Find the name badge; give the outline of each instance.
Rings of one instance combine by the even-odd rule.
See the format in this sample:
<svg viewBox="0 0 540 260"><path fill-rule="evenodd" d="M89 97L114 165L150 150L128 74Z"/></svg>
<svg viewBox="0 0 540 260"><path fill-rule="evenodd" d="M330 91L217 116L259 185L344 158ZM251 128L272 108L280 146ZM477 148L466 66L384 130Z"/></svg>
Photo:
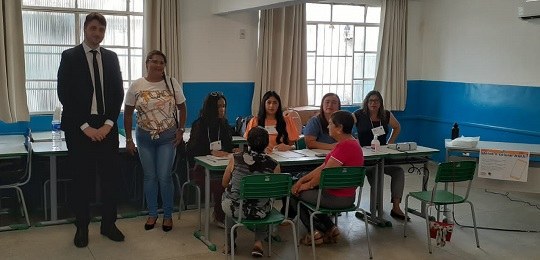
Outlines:
<svg viewBox="0 0 540 260"><path fill-rule="evenodd" d="M385 132L383 126L379 126L379 127L372 128L371 130L374 136L381 136L385 134Z"/></svg>
<svg viewBox="0 0 540 260"><path fill-rule="evenodd" d="M277 134L277 130L275 126L271 125L273 126L265 126L266 131L267 129L268 134Z"/></svg>
<svg viewBox="0 0 540 260"><path fill-rule="evenodd" d="M210 144L210 150L213 151L218 151L222 149L221 141L219 139L218 141L212 142Z"/></svg>

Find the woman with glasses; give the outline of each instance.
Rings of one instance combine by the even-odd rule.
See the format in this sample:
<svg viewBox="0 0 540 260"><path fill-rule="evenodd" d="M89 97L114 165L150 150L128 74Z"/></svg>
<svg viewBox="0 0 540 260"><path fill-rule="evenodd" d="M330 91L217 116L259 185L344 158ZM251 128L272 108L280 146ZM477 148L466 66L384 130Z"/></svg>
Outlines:
<svg viewBox="0 0 540 260"><path fill-rule="evenodd" d="M329 135L328 122L332 114L333 113L341 109L341 105L339 96L334 93L327 93L322 98L320 107L320 111L318 115L314 116L308 121L304 130L305 141L307 148L312 149L321 149L330 150L334 148L337 142L334 138Z"/></svg>
<svg viewBox="0 0 540 260"><path fill-rule="evenodd" d="M149 213L145 226L145 230L153 229L158 218L158 189L162 198L163 218L162 230L166 232L171 231L173 224L172 219L174 187L172 180L172 171L176 153L176 147L183 141L183 137L186 114L185 98L182 89L176 79L165 76L166 57L160 50L152 50L146 57L147 76L134 81L126 93L124 113L124 123L126 134L126 149L133 156L137 150L144 173L144 191ZM134 143L131 129L133 113L137 109L136 148Z"/></svg>
<svg viewBox="0 0 540 260"><path fill-rule="evenodd" d="M383 98L379 92L374 90L368 93L364 99L362 109L356 110L354 114L356 118L356 125L358 133L358 139L362 147L369 147L374 137L375 132L381 145L394 144L400 132L400 124L391 112L384 109ZM391 176L391 202L393 205L390 214L392 217L400 220L405 220L405 216L400 207L400 203L403 195L404 185L404 172L402 168L398 166L384 166L384 173ZM367 179L371 185L374 179L374 167L369 167L366 172Z"/></svg>
<svg viewBox="0 0 540 260"><path fill-rule="evenodd" d="M264 128L268 131L269 137L269 144L266 150L269 154L272 150L287 151L295 149L294 142L298 140L299 136L295 123L291 117L283 115L283 111L280 97L275 91L267 91L264 95L260 104L258 115L252 118L246 128L244 136L246 139L250 130L255 127L259 126Z"/></svg>
<svg viewBox="0 0 540 260"><path fill-rule="evenodd" d="M227 102L225 96L220 92L212 92L206 97L198 118L193 122L189 140L187 144L187 152L191 162L195 156L211 155L219 157L226 157L233 151L232 138L232 130L228 123L226 116L226 110ZM220 227L224 227L224 223L225 215L221 207L221 197L224 190L221 184L221 178L211 178L210 185L214 200L214 223ZM193 177L198 184L204 186L204 168L197 165L192 170ZM212 172L211 175L217 175L221 177L224 172Z"/></svg>

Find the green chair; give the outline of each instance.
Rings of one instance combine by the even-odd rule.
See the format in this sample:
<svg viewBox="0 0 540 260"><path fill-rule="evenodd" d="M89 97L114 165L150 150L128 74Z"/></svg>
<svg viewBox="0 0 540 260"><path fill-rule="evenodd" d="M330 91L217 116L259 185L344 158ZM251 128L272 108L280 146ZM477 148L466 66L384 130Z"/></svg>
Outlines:
<svg viewBox="0 0 540 260"><path fill-rule="evenodd" d="M316 214L327 214L336 216L336 224L337 222L337 214L343 212L360 211L365 218L366 214L364 210L359 207L360 205L362 189L364 182L366 169L363 167L336 167L332 168L326 168L322 170L318 191L317 204L311 204L303 201L299 201L297 207L297 212L300 212L299 208L301 204L306 206L313 212L310 216L310 227L312 247L313 254L313 258L316 259L314 231L313 219ZM323 189L339 189L342 188L360 188L356 201L356 203L347 208L341 209L325 208L320 206L321 197ZM370 244L369 233L367 219L364 219L368 248L370 259L372 259L372 252Z"/></svg>
<svg viewBox="0 0 540 260"><path fill-rule="evenodd" d="M271 235L272 225L280 224L284 222L289 222L293 233L293 237L295 253L295 259L298 259L298 251L296 230L294 222L284 217L288 215L289 197L292 184L292 179L290 175L285 173L278 174L276 173L263 173L246 176L241 180L240 195L240 203L238 212L243 212L243 205L244 200L253 199L271 199L272 206L275 199L281 199L282 197L286 197L286 210L285 215L281 214L279 211L272 207L272 210L264 219L250 220L246 219L242 219L242 214L239 214L238 218L232 218L236 224L232 226L230 237L230 246L232 259L234 259L235 252L234 243L234 234L237 227L242 226L251 227L261 225L268 225L269 229L268 244L268 256L271 256L271 244L272 240ZM225 221L225 238L227 235L227 221Z"/></svg>
<svg viewBox="0 0 540 260"><path fill-rule="evenodd" d="M435 206L438 214L440 206L455 204L467 203L470 205L477 247L479 248L479 242L475 214L473 205L468 199L469 194L476 167L476 162L472 161L462 161L458 162L447 162L439 164L435 180L435 185L431 191L410 192L406 197L405 202L405 208L408 209L408 200L410 196L423 202L424 207L424 212L428 213L428 207ZM458 194L454 193L454 187L456 182L464 182L468 181L466 192L463 194ZM431 244L429 223L430 219L429 215L425 217L426 222L428 246L429 253L432 253ZM452 192L445 190L438 190L437 187L439 183L448 184L452 183ZM407 237L406 232L407 222L404 222L404 237ZM407 218L408 216L408 211L404 211Z"/></svg>

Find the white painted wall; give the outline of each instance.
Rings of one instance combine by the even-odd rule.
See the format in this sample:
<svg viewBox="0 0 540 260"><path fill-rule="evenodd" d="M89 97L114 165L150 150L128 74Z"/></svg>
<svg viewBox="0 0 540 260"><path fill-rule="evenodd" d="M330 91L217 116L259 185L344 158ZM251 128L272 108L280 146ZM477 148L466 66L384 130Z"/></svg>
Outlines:
<svg viewBox="0 0 540 260"><path fill-rule="evenodd" d="M407 44L407 58L406 62L407 70L407 80L413 80L422 79L422 50L423 50L422 46L423 32L422 34L423 22L423 3L420 1L409 1L408 8L408 13Z"/></svg>
<svg viewBox="0 0 540 260"><path fill-rule="evenodd" d="M447 81L502 84L536 86L540 86L540 74L538 69L540 65L540 20L523 21L517 17L517 8L524 0L424 0L421 4L423 8L423 21L418 23L413 20L413 28L409 27L412 35L420 30L422 54L413 49L408 57L415 64L421 59L421 73L419 78L414 64L412 64L410 77L419 79Z"/></svg>
<svg viewBox="0 0 540 260"><path fill-rule="evenodd" d="M182 26L181 36L182 52L182 74L184 82L254 82L257 49L258 11L242 12L224 15L213 15L212 10L213 0L182 0L181 26ZM246 39L239 39L241 29L245 29Z"/></svg>

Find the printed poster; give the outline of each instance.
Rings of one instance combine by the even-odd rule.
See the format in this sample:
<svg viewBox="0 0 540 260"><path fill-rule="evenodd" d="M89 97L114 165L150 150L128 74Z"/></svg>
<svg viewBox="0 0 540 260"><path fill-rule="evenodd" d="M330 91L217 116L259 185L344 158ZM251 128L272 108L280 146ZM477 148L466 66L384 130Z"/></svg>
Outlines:
<svg viewBox="0 0 540 260"><path fill-rule="evenodd" d="M526 182L528 173L530 152L524 151L513 151L493 149L481 149L480 152L479 161L478 176L482 178Z"/></svg>

